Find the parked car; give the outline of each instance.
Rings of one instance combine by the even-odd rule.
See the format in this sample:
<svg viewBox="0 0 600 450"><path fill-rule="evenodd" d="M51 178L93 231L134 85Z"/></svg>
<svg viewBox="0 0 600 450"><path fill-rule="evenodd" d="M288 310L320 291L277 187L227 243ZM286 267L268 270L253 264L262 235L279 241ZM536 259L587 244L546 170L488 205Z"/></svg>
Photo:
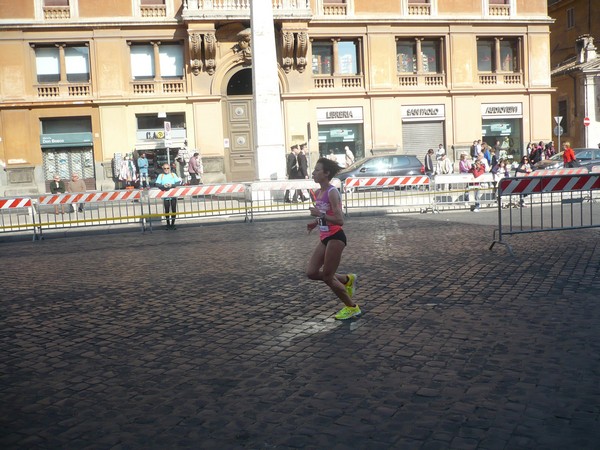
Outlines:
<svg viewBox="0 0 600 450"><path fill-rule="evenodd" d="M600 165L600 149L596 148L578 148L574 150L576 158L582 167L590 169L595 165ZM563 168L563 152L560 152L549 159L541 161L535 164L533 168L535 170L550 170Z"/></svg>
<svg viewBox="0 0 600 450"><path fill-rule="evenodd" d="M371 156L356 162L336 175L343 183L348 177L376 177L399 176L406 176L423 175L425 172L424 167L420 160L414 155L403 155L391 154L389 155Z"/></svg>

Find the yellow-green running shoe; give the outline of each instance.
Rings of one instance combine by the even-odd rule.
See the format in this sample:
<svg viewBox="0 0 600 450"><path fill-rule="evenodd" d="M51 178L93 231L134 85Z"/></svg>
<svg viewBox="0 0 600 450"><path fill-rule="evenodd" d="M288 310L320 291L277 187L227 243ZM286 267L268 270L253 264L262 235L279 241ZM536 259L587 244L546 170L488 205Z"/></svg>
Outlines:
<svg viewBox="0 0 600 450"><path fill-rule="evenodd" d="M356 307L352 307L346 306L339 311L335 316L336 321L337 320L346 320L351 318L354 317L360 316L362 313L358 305L354 306Z"/></svg>
<svg viewBox="0 0 600 450"><path fill-rule="evenodd" d="M357 279L357 275L350 273L352 274L347 274L348 280L345 284L346 291L351 298L354 294L356 288L357 282L356 284Z"/></svg>

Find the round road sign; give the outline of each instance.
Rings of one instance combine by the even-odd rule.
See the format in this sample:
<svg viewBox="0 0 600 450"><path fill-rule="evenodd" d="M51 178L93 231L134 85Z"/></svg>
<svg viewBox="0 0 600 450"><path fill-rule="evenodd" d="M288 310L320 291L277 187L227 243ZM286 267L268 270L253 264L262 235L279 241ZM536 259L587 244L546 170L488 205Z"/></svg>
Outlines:
<svg viewBox="0 0 600 450"><path fill-rule="evenodd" d="M588 126L590 125L591 121L589 117L585 117L583 120L583 125L587 127Z"/></svg>
<svg viewBox="0 0 600 450"><path fill-rule="evenodd" d="M564 131L563 127L559 126L555 126L553 132L554 130L554 135L559 136L561 136L562 135Z"/></svg>

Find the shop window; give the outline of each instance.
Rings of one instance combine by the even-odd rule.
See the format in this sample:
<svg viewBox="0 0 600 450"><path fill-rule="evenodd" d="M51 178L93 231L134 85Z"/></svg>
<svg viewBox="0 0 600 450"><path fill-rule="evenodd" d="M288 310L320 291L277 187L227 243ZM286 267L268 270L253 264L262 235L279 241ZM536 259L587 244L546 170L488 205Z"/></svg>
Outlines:
<svg viewBox="0 0 600 450"><path fill-rule="evenodd" d="M397 69L398 73L443 73L440 55L441 55L441 40L423 39L397 39Z"/></svg>
<svg viewBox="0 0 600 450"><path fill-rule="evenodd" d="M478 38L477 43L477 56L478 72L483 73L510 72L520 72L520 39L508 38L491 38L493 39Z"/></svg>
<svg viewBox="0 0 600 450"><path fill-rule="evenodd" d="M40 83L57 83L61 82L74 83L87 83L90 81L89 60L89 48L84 45L69 45L62 44L50 47L38 47L34 46L37 80Z"/></svg>

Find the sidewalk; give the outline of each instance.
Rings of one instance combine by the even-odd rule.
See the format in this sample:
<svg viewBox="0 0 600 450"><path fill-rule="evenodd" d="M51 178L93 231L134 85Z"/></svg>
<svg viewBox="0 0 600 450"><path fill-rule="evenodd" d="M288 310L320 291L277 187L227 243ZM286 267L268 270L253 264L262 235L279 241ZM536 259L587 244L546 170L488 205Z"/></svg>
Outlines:
<svg viewBox="0 0 600 450"><path fill-rule="evenodd" d="M444 221L431 215L350 217L345 227L349 240L340 269L360 274L356 297L364 316L352 322L333 321L332 316L340 307L326 287L302 276L307 259L318 241L316 234L306 236L304 220L294 220L181 227L177 231L81 236L35 242L5 242L0 247L0 263L3 270L0 329L2 418L0 444L1 448L138 449L200 448L205 449L399 449L593 449L600 443L600 301L600 231L582 230L509 237L517 257L510 257L501 245L489 252L494 226L464 222L463 216L447 214Z"/></svg>

